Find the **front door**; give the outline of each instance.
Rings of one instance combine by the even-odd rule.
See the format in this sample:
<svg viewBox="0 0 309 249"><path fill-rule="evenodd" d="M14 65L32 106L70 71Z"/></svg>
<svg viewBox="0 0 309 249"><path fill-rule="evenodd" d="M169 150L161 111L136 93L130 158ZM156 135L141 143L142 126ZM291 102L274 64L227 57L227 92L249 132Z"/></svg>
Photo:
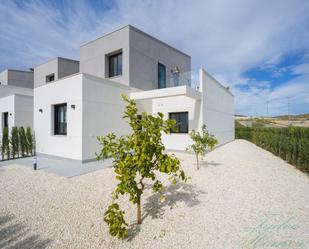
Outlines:
<svg viewBox="0 0 309 249"><path fill-rule="evenodd" d="M3 115L3 128L7 128L8 126L8 112L4 112Z"/></svg>

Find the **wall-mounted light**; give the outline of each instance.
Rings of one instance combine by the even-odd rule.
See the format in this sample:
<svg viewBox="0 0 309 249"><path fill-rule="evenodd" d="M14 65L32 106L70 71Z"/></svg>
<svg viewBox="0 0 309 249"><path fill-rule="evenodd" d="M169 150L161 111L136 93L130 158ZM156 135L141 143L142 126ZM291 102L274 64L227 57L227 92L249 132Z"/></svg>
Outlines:
<svg viewBox="0 0 309 249"><path fill-rule="evenodd" d="M39 112L42 113L43 113L43 109L39 109Z"/></svg>
<svg viewBox="0 0 309 249"><path fill-rule="evenodd" d="M75 105L73 103L71 106L71 109L75 110Z"/></svg>

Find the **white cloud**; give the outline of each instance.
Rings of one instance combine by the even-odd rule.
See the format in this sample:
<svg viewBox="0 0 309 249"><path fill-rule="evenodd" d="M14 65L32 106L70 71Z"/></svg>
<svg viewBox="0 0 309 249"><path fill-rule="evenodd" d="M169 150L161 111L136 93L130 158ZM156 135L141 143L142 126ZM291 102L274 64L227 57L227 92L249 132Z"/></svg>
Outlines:
<svg viewBox="0 0 309 249"><path fill-rule="evenodd" d="M291 69L293 73L298 75L309 74L309 63L302 63L304 64L300 64L293 67Z"/></svg>
<svg viewBox="0 0 309 249"><path fill-rule="evenodd" d="M286 86L295 84L304 87L309 83L289 82L276 88L271 88L268 82L260 82L243 76L244 71L257 67L273 67L273 76L281 76L286 69L276 67L284 58L284 54L302 51L309 51L309 34L308 30L309 16L309 2L305 0L289 0L259 1L237 0L233 1L211 0L137 0L133 1L117 0L107 9L103 11L93 7L86 1L61 1L61 8L57 7L52 1L0 1L0 69L7 67L29 67L39 63L51 57L60 56L78 58L79 45L118 27L129 23L184 51L192 56L193 69L203 66L225 84L230 85L237 98L237 112L250 112L251 106L256 105L255 109L259 109L266 100L276 93L282 92ZM304 110L301 104L294 110L298 112ZM294 72L302 73L301 68L295 68Z"/></svg>

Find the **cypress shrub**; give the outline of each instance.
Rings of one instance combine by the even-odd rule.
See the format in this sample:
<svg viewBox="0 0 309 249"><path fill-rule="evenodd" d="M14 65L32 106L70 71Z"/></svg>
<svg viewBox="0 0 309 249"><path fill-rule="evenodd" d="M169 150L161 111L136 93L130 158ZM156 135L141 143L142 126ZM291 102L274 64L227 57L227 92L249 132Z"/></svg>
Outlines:
<svg viewBox="0 0 309 249"><path fill-rule="evenodd" d="M19 156L19 139L18 128L16 127L12 127L11 134L11 145L12 153L12 157L15 158Z"/></svg>
<svg viewBox="0 0 309 249"><path fill-rule="evenodd" d="M280 157L291 164L292 164L305 173L309 173L309 128L303 127L272 128L258 127L253 128L249 127L237 127L235 130L236 138L249 140L265 150L267 150Z"/></svg>
<svg viewBox="0 0 309 249"><path fill-rule="evenodd" d="M6 159L4 158L10 159L10 146L9 135L9 131L7 127L5 127L3 128L2 139L2 160Z"/></svg>
<svg viewBox="0 0 309 249"><path fill-rule="evenodd" d="M249 127L237 127L235 130L235 134L237 139L245 139L251 141L252 137L252 134L253 128Z"/></svg>
<svg viewBox="0 0 309 249"><path fill-rule="evenodd" d="M20 146L21 156L24 157L26 155L27 151L27 142L26 135L24 127L19 127L19 136Z"/></svg>
<svg viewBox="0 0 309 249"><path fill-rule="evenodd" d="M29 155L33 155L33 151L34 147L33 142L33 136L31 130L30 126L29 128L28 126L26 129L27 146L27 154Z"/></svg>

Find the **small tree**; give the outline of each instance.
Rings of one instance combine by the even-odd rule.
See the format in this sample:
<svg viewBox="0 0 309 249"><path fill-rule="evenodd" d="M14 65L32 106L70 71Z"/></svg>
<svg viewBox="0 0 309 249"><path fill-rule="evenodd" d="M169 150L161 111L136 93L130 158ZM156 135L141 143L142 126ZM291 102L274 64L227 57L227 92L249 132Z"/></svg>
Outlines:
<svg viewBox="0 0 309 249"><path fill-rule="evenodd" d="M173 183L176 183L178 178L182 180L186 181L187 179L184 173L180 168L180 162L176 157L164 154L165 148L161 140L162 132L169 133L171 128L175 126L175 120L163 120L163 113L158 113L157 117L143 113L141 118L138 114L138 110L134 101L128 99L124 94L122 97L127 104L124 117L123 118L127 119L132 131L131 135L123 136L117 138L115 134L111 133L104 137L97 137L102 147L100 154L96 154L98 159L114 158L113 165L115 174L119 182L112 196L114 202L108 208L104 215L104 220L109 226L109 231L111 235L123 239L126 235L126 230L127 224L124 218L124 212L120 210L119 206L115 201L121 195L128 194L131 202L137 205L137 223L141 225L141 204L142 196L145 186L144 180L149 179L152 183L152 190L155 192L163 193L163 186L161 182L157 177L156 172L160 172L168 174Z"/></svg>
<svg viewBox="0 0 309 249"><path fill-rule="evenodd" d="M12 153L12 157L15 158L19 156L19 139L18 128L16 127L12 127L11 134L11 143Z"/></svg>
<svg viewBox="0 0 309 249"><path fill-rule="evenodd" d="M22 157L24 157L26 155L27 149L27 144L26 135L24 127L19 127L19 133L20 149Z"/></svg>
<svg viewBox="0 0 309 249"><path fill-rule="evenodd" d="M2 139L2 159L3 161L5 156L8 158L6 159L10 159L10 144L9 135L9 131L7 127L5 127L3 128Z"/></svg>
<svg viewBox="0 0 309 249"><path fill-rule="evenodd" d="M33 135L31 131L31 128L29 127L26 128L26 132L27 148L27 154L29 155L33 155L34 146L34 142Z"/></svg>
<svg viewBox="0 0 309 249"><path fill-rule="evenodd" d="M209 134L209 133L206 128L206 125L202 125L201 130L201 132L197 132L194 130L191 131L190 134L189 134L194 143L187 148L187 150L192 151L194 152L196 156L197 166L197 171L199 168L199 155L203 157L206 153L207 149L213 149L216 144L218 143L214 135Z"/></svg>

